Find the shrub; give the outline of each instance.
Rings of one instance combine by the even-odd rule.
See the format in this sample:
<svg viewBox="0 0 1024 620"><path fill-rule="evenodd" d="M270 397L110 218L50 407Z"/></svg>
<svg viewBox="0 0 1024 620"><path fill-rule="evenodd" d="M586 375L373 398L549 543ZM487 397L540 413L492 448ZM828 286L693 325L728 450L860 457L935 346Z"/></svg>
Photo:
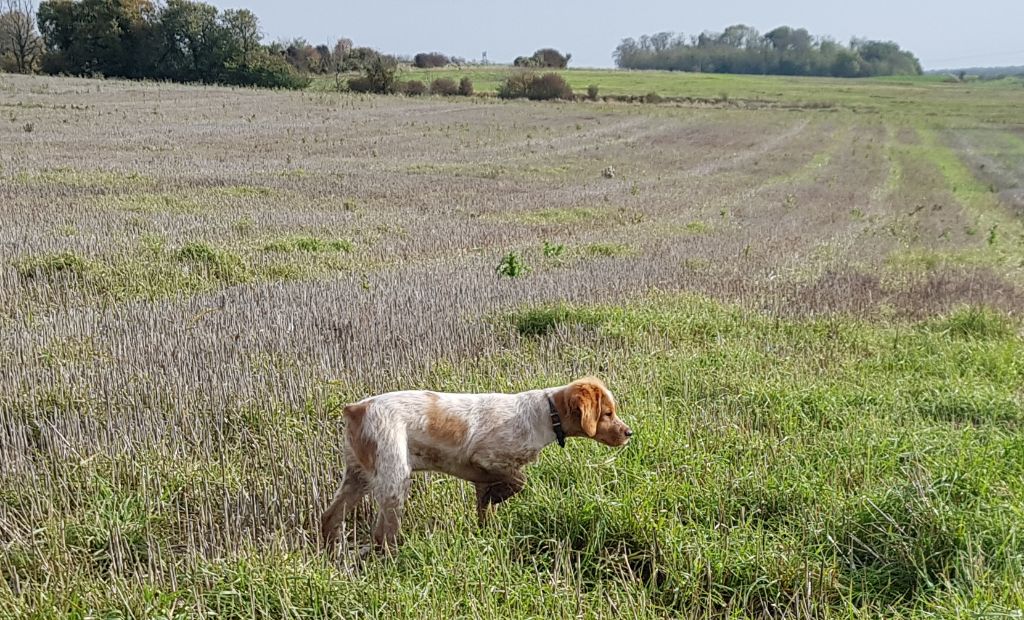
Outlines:
<svg viewBox="0 0 1024 620"><path fill-rule="evenodd" d="M449 78L437 78L430 83L430 93L434 95L451 96L458 94L459 89L455 81Z"/></svg>
<svg viewBox="0 0 1024 620"><path fill-rule="evenodd" d="M370 61L364 72L363 76L349 79L348 84L351 91L358 92L369 92L383 94L388 94L396 92L398 86L397 75L397 62L393 57L385 56L378 56Z"/></svg>
<svg viewBox="0 0 1024 620"><path fill-rule="evenodd" d="M592 84L587 87L587 96L590 100L595 101L597 100L598 96L599 89L597 85Z"/></svg>
<svg viewBox="0 0 1024 620"><path fill-rule="evenodd" d="M529 73L518 73L510 76L499 88L499 97L506 98L528 98L534 100L567 99L573 99L573 92L565 80L559 75L555 73L549 73L539 76Z"/></svg>
<svg viewBox="0 0 1024 620"><path fill-rule="evenodd" d="M230 64L226 67L225 82L239 85L298 90L306 88L310 84L311 79L294 68L282 57L269 54L261 53L247 66Z"/></svg>
<svg viewBox="0 0 1024 620"><path fill-rule="evenodd" d="M462 77L459 83L458 90L460 95L465 96L472 96L474 92L473 82L467 77Z"/></svg>
<svg viewBox="0 0 1024 620"><path fill-rule="evenodd" d="M522 98L527 97L530 85L535 76L533 74L524 72L514 73L507 78L498 88L498 96L505 99Z"/></svg>
<svg viewBox="0 0 1024 620"><path fill-rule="evenodd" d="M663 102L664 99L653 90L643 97L643 103L656 104Z"/></svg>
<svg viewBox="0 0 1024 620"><path fill-rule="evenodd" d="M431 52L429 53L419 53L414 56L413 65L419 68L443 67L450 63L450 60L447 56L438 52Z"/></svg>
<svg viewBox="0 0 1024 620"><path fill-rule="evenodd" d="M364 75L359 77L349 78L347 82L348 90L358 93L366 93L373 92L369 81Z"/></svg>
<svg viewBox="0 0 1024 620"><path fill-rule="evenodd" d="M530 86L528 97L532 99L544 100L551 99L573 99L573 92L563 77L555 73L548 73L534 79Z"/></svg>
<svg viewBox="0 0 1024 620"><path fill-rule="evenodd" d="M426 85L422 81L416 80L412 80L401 84L400 88L402 93L408 96L421 96L426 94L428 90Z"/></svg>

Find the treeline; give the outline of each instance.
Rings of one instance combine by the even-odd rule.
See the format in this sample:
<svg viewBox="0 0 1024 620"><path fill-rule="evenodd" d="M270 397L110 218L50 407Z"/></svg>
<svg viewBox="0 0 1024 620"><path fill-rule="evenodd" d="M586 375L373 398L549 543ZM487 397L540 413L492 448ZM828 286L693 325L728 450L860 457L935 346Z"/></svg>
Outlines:
<svg viewBox="0 0 1024 620"><path fill-rule="evenodd" d="M293 44L263 44L259 21L255 14L246 9L221 11L209 4L187 0L171 0L158 4L149 0L43 0L36 10L30 0L1 0L0 5L0 69L24 72L42 71L47 73L298 88L306 87L310 81L305 72L315 72L326 65L341 65L343 56L352 55L351 61L358 62L360 48L352 48L351 42L342 39L332 50Z"/></svg>
<svg viewBox="0 0 1024 620"><path fill-rule="evenodd" d="M311 75L369 72L398 64L398 59L367 47L355 47L350 39L340 38L332 45L314 45L302 38L265 44L257 15L247 9L220 11L212 5L191 0L168 0L166 4L145 0L45 0L36 8L32 0L0 0L0 70L28 73L41 71L45 73L300 88L309 85ZM436 53L417 54L416 66L440 66L466 63L464 59ZM447 90L447 84L438 84L437 91Z"/></svg>
<svg viewBox="0 0 1024 620"><path fill-rule="evenodd" d="M756 29L743 25L733 25L719 33L707 32L691 37L669 32L624 39L613 53L617 67L628 69L645 69L721 73L862 77L885 75L916 75L921 73L920 63L914 55L892 42L853 39L848 47L829 38L812 36L806 29L783 26L762 35Z"/></svg>
<svg viewBox="0 0 1024 620"><path fill-rule="evenodd" d="M263 44L258 17L247 9L220 11L212 5L186 0L169 0L160 6L148 0L45 0L39 4L37 15L38 25L45 47L40 68L45 72L78 75L95 75L180 81L191 81L292 88L304 88L309 80L290 66L280 51Z"/></svg>

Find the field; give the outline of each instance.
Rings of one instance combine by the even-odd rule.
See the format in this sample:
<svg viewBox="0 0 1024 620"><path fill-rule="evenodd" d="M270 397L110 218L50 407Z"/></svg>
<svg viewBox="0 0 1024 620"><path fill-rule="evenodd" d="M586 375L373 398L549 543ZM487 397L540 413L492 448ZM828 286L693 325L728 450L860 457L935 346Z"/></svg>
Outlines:
<svg viewBox="0 0 1024 620"><path fill-rule="evenodd" d="M0 618L635 617L1020 617L1024 594L1024 96L1020 83L952 84L922 80L858 81L570 72L573 87L694 98L665 104L504 102L491 98L404 98L0 75ZM436 474L415 477L398 557L358 556L368 539L367 510L347 524L345 545L335 558L318 549L318 519L341 478L342 404L382 390L419 387L445 391L509 391L561 384L587 373L605 378L638 436L618 451L580 440L549 448L529 471L529 487L478 528L469 484Z"/></svg>
<svg viewBox="0 0 1024 620"><path fill-rule="evenodd" d="M564 77L578 97L585 96L589 85L598 86L598 97L640 97L652 92L666 98L685 99L744 107L756 106L839 107L890 113L904 110L917 114L924 112L947 113L963 111L974 119L989 119L989 113L996 113L1002 121L1019 122L1013 115L1013 107L1020 99L1019 90L1024 83L1020 78L989 81L977 81L964 84L946 83L944 76L936 75L909 77L897 76L861 79L853 83L846 79L671 72L592 69L566 69L555 71ZM457 82L465 76L470 79L477 94L494 96L501 82L522 69L497 65L422 69L404 66L398 72L399 81L418 80L428 84L437 78L448 78ZM310 89L316 92L336 91L339 77L316 78ZM545 73L551 70L533 69L533 73ZM340 76L341 81L358 73Z"/></svg>

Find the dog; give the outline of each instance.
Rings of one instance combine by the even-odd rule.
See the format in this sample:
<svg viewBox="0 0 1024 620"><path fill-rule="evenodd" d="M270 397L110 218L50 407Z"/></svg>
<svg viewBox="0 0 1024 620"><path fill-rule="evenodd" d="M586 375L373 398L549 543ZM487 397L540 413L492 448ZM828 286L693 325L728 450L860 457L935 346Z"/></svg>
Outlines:
<svg viewBox="0 0 1024 620"><path fill-rule="evenodd" d="M369 493L378 509L373 529L373 543L378 549L391 550L397 549L401 518L413 471L440 471L474 483L478 521L483 524L490 508L514 496L524 488L526 479L521 468L537 459L542 448L555 441L564 447L566 437L587 437L613 447L626 445L634 432L618 417L615 398L600 379L586 377L563 386L516 393L455 394L426 391L397 391L370 397L344 407L345 430L344 457L346 465L341 486L321 519L321 533L328 549L334 549L341 520Z"/></svg>

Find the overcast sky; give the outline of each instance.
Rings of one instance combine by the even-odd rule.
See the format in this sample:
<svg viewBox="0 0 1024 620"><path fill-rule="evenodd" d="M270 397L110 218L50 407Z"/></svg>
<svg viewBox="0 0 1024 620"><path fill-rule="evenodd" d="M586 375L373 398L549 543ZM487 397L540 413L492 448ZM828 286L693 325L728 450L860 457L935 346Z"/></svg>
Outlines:
<svg viewBox="0 0 1024 620"><path fill-rule="evenodd" d="M528 55L539 47L554 47L573 54L571 67L612 67L612 52L622 39L666 30L694 34L707 30L719 31L732 24L743 23L764 32L780 25L807 28L813 35L829 35L845 43L853 36L895 41L916 54L926 69L968 66L1024 65L1024 0L931 0L867 0L839 2L824 0L712 0L703 2L614 0L424 0L413 1L379 0L333 1L329 0L217 0L212 3L222 8L248 8L256 12L268 41L302 36L315 44L347 36L355 43L406 56L423 51L436 51L477 60L485 50L491 62L509 62L517 55Z"/></svg>

